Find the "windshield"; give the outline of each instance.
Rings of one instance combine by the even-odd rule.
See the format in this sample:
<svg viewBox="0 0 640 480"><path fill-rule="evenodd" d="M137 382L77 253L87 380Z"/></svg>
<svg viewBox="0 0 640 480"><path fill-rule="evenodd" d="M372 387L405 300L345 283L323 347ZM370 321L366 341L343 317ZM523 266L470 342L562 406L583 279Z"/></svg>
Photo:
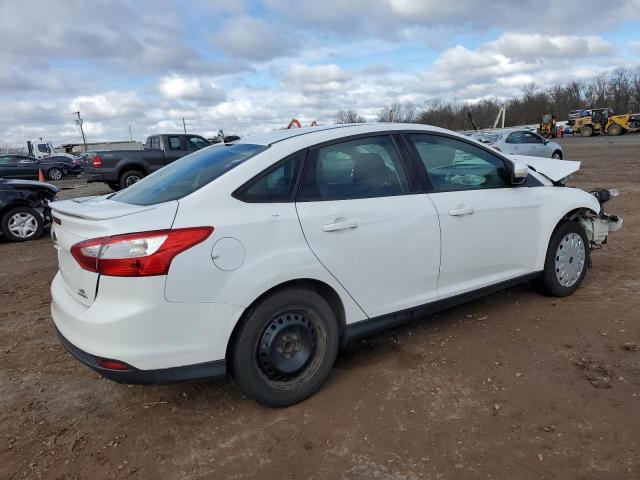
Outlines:
<svg viewBox="0 0 640 480"><path fill-rule="evenodd" d="M261 145L245 144L219 144L198 151L184 157L161 169L137 183L113 195L109 198L120 202L138 205L150 205L183 198L206 185L243 162L252 156L264 151L267 147Z"/></svg>

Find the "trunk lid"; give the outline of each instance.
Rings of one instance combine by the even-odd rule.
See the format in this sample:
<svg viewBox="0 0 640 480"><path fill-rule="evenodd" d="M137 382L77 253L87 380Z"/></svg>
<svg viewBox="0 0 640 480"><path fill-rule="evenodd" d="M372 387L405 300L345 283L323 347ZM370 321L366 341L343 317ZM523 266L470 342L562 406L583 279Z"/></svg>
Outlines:
<svg viewBox="0 0 640 480"><path fill-rule="evenodd" d="M50 203L52 214L57 220L52 223L52 236L57 250L59 269L67 290L79 301L88 306L92 304L98 292L99 274L82 269L71 253L71 247L84 240L127 233L171 228L179 203L174 201L148 206L141 206L112 201L105 197L87 197Z"/></svg>

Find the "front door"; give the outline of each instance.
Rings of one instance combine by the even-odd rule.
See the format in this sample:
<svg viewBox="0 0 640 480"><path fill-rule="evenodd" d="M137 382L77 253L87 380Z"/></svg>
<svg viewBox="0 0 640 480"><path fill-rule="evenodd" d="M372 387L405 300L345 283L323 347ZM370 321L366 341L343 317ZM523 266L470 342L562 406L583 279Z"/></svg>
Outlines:
<svg viewBox="0 0 640 480"><path fill-rule="evenodd" d="M411 192L406 171L391 136L381 135L334 144L311 150L307 158L296 206L302 228L309 246L321 263L344 287L370 318L430 302L437 299L437 282L440 259L440 231L437 213L433 204L424 193Z"/></svg>
<svg viewBox="0 0 640 480"><path fill-rule="evenodd" d="M523 186L512 186L508 181L503 160L487 150L465 141L443 136L423 134L410 134L409 138L425 170L427 187L431 192L429 196L437 208L441 229L441 262L438 290L440 297L444 298L463 293L534 272L541 228L540 211L542 202L539 188L527 186L536 183L532 180Z"/></svg>

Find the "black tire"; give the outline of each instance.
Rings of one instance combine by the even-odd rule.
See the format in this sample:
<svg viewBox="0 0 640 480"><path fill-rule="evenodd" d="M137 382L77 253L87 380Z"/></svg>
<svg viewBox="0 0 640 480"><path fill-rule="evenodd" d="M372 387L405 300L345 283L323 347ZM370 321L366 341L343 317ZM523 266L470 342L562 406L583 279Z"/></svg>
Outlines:
<svg viewBox="0 0 640 480"><path fill-rule="evenodd" d="M327 378L334 364L339 344L339 329L333 310L322 296L311 290L298 287L292 287L275 292L250 309L237 331L230 356L230 375L238 388L250 398L264 405L274 407L284 407L303 401L317 391Z"/></svg>
<svg viewBox="0 0 640 480"><path fill-rule="evenodd" d="M19 206L7 211L2 217L0 221L0 227L7 240L15 242L20 242L37 239L42 235L44 223L44 219L42 218L41 214L32 208L24 206ZM15 228L15 215L20 215L28 218L28 222L32 225L33 231L23 237L11 230Z"/></svg>
<svg viewBox="0 0 640 480"><path fill-rule="evenodd" d="M584 230L581 225L573 221L563 221L556 229L551 237L546 256L543 274L533 282L535 286L545 294L557 297L564 297L573 293L580 285L584 279L588 269L590 254L589 243ZM565 284L561 283L557 274L561 274L561 270L557 268L556 262L561 258L556 254L571 242L576 242L576 236L580 239L584 248L584 259L579 273L575 273L564 278ZM574 257L569 257L570 267L573 263ZM577 258L573 268L576 266L581 259ZM573 280L570 284L566 282Z"/></svg>
<svg viewBox="0 0 640 480"><path fill-rule="evenodd" d="M584 125L586 126L581 127L580 131L582 136L585 137L589 137L593 135L594 131L593 127L589 125Z"/></svg>
<svg viewBox="0 0 640 480"><path fill-rule="evenodd" d="M64 175L62 169L55 167L48 169L47 176L49 180L61 180Z"/></svg>
<svg viewBox="0 0 640 480"><path fill-rule="evenodd" d="M107 182L108 186L114 191L118 191L121 190L120 185L118 182Z"/></svg>
<svg viewBox="0 0 640 480"><path fill-rule="evenodd" d="M124 189L140 180L145 176L144 173L138 170L128 170L124 172L120 175L119 185L120 189Z"/></svg>
<svg viewBox="0 0 640 480"><path fill-rule="evenodd" d="M615 136L620 135L622 132L622 128L620 125L613 123L609 128L607 133L609 134L607 135Z"/></svg>
<svg viewBox="0 0 640 480"><path fill-rule="evenodd" d="M557 150L553 152L552 157L552 158L561 160L563 159L562 152L561 152L558 150Z"/></svg>

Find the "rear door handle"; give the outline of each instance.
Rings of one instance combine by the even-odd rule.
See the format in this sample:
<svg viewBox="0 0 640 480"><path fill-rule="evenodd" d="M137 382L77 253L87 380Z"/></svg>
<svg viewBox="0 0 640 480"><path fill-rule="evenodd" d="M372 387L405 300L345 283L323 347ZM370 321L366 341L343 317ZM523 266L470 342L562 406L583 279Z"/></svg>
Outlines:
<svg viewBox="0 0 640 480"><path fill-rule="evenodd" d="M325 232L330 232L340 230L349 229L353 229L358 227L358 221L342 221L323 225L321 229Z"/></svg>
<svg viewBox="0 0 640 480"><path fill-rule="evenodd" d="M454 216L470 215L474 213L474 209L463 205L459 205L458 208L449 210L449 215Z"/></svg>

